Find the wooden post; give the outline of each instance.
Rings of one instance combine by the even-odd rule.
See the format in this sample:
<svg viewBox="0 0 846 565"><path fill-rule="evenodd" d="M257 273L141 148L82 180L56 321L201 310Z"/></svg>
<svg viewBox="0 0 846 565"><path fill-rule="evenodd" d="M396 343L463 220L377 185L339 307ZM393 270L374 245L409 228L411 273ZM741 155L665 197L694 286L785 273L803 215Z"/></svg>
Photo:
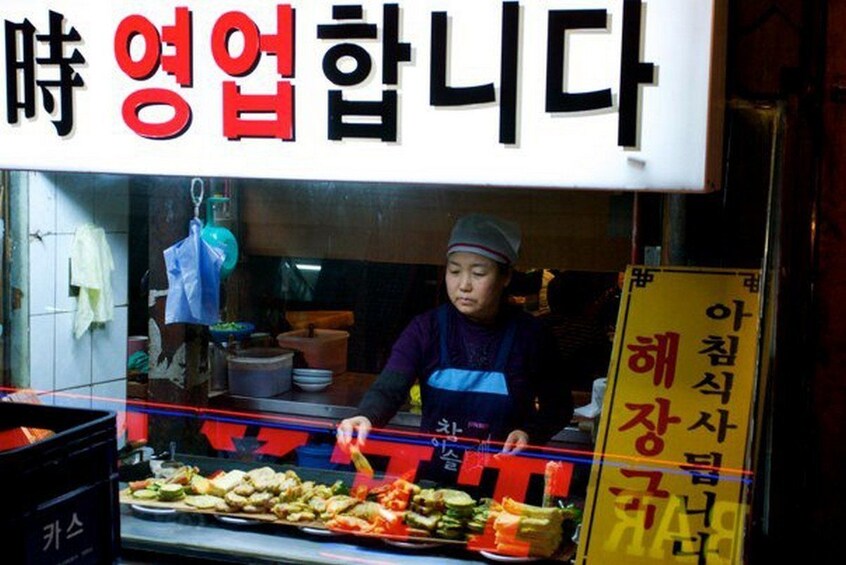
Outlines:
<svg viewBox="0 0 846 565"><path fill-rule="evenodd" d="M164 250L188 236L190 220L194 214L190 193L190 178L178 177L148 177L149 209L149 377L148 401L179 406L202 407L208 404L210 374L207 331L204 327L186 324L165 324L165 308L168 285L167 273L163 255ZM209 446L199 431L202 422L189 416L156 416L150 418L149 441L158 449L166 448L171 440L176 442L178 452L205 454Z"/></svg>

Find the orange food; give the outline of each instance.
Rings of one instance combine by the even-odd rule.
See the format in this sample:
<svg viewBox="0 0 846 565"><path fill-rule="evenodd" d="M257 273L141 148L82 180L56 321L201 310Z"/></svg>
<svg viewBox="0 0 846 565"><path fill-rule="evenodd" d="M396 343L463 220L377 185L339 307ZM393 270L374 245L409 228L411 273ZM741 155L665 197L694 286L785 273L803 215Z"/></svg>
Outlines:
<svg viewBox="0 0 846 565"><path fill-rule="evenodd" d="M367 533L371 532L374 528L373 524L363 519L351 516L339 515L326 522L327 527L338 530Z"/></svg>
<svg viewBox="0 0 846 565"><path fill-rule="evenodd" d="M152 483L152 479L147 479L143 480L129 482L130 491L134 492L138 490L146 489Z"/></svg>

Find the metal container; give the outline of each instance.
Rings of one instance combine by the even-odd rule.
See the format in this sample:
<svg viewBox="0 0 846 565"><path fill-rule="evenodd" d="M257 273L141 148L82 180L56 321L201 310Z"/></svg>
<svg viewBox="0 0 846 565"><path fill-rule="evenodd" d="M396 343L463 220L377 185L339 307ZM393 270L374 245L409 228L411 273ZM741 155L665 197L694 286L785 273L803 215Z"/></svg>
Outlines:
<svg viewBox="0 0 846 565"><path fill-rule="evenodd" d="M265 398L285 393L291 389L293 360L293 351L279 348L248 348L228 356L228 371L229 391L231 395Z"/></svg>

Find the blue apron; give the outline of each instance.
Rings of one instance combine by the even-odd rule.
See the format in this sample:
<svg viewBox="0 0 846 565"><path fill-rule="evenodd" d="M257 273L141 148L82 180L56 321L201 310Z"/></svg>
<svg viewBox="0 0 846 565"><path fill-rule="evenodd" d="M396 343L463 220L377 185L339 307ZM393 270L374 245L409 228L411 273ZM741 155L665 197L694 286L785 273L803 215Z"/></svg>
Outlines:
<svg viewBox="0 0 846 565"><path fill-rule="evenodd" d="M447 304L437 311L440 342L440 354L439 365L426 379L421 391L423 409L420 431L448 438L434 436L432 442L436 447L430 468L439 480L447 480L456 476L464 451L468 448L464 441L460 446L453 438L472 438L478 440L503 440L510 431L507 427L513 407L513 401L509 393L505 372L508 359L514 340L516 324L513 320L509 322L493 364L488 370L472 369L456 367L449 356L448 337L450 328Z"/></svg>

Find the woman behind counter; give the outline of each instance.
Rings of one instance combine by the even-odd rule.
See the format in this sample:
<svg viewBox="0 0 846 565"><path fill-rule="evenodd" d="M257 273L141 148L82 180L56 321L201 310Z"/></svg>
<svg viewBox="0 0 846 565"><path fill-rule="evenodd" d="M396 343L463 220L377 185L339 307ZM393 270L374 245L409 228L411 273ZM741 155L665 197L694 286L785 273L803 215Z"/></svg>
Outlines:
<svg viewBox="0 0 846 565"><path fill-rule="evenodd" d="M386 366L358 406L359 415L343 420L337 427L337 442L346 451L355 438L363 446L372 427L384 427L405 402L415 381L420 380L422 407L421 432L503 443L503 453L516 453L528 445L543 445L570 421L573 408L570 388L552 334L521 308L509 305L505 295L519 251L521 238L518 225L493 216L473 214L458 219L448 242L445 281L449 302L414 318L395 343ZM461 458L436 457L434 472L456 472Z"/></svg>

